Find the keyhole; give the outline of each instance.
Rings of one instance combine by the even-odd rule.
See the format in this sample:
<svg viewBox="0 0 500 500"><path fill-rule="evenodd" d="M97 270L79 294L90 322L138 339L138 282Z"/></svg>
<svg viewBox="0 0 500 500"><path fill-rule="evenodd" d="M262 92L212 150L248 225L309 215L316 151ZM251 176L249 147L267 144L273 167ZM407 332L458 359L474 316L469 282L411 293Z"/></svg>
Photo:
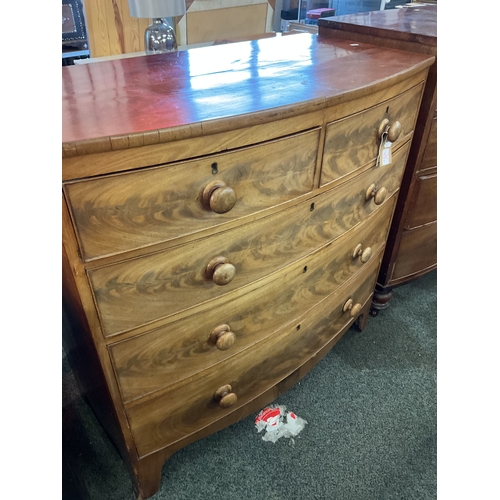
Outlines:
<svg viewBox="0 0 500 500"><path fill-rule="evenodd" d="M311 203L310 207L310 211L314 211L315 207L315 204L313 203Z"/></svg>
<svg viewBox="0 0 500 500"><path fill-rule="evenodd" d="M217 162L213 162L211 166L212 170L212 174L215 175L218 173L218 166Z"/></svg>
<svg viewBox="0 0 500 500"><path fill-rule="evenodd" d="M389 111L389 105L386 109L386 115Z"/></svg>
<svg viewBox="0 0 500 500"><path fill-rule="evenodd" d="M307 266L304 266L303 271L304 273L307 272Z"/></svg>

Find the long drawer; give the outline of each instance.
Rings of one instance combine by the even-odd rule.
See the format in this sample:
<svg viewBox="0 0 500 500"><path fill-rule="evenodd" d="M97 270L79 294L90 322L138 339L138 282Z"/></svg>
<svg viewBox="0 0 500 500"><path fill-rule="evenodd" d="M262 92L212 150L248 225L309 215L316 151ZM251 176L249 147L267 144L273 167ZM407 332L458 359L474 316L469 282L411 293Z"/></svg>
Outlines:
<svg viewBox="0 0 500 500"><path fill-rule="evenodd" d="M294 320L332 292L372 259L378 259L383 250L388 230L390 218L396 198L392 197L386 204L341 238L274 274L269 282L243 295L231 296L225 301L196 314L150 332L109 346L123 399L127 402L177 382L209 367L229 357L271 334L279 328ZM221 336L216 340L217 332Z"/></svg>
<svg viewBox="0 0 500 500"><path fill-rule="evenodd" d="M409 147L409 142L395 154L393 164L382 167L374 167L342 185L288 209L231 230L217 234L205 239L201 245L197 241L154 254L89 271L88 275L93 288L103 330L106 336L117 334L174 314L211 300L263 278L276 270L292 263L340 236L360 222L379 207L383 200L366 197L369 190L372 194L386 192L388 199L399 187ZM231 281L221 285L215 282L208 271L214 268L213 262L220 262L224 269L231 267L235 273Z"/></svg>
<svg viewBox="0 0 500 500"><path fill-rule="evenodd" d="M131 430L139 455L143 456L169 445L199 430L241 407L282 380L309 359L332 339L345 326L353 321L349 310L343 311L345 303L351 298L354 303L364 305L371 295L380 261L373 259L350 280L304 315L278 332L232 357L188 379L170 387L159 396L130 404L126 410ZM215 396L218 390L228 385L238 399L228 408L223 408Z"/></svg>
<svg viewBox="0 0 500 500"><path fill-rule="evenodd" d="M392 145L395 150L406 141L413 130L415 125L423 84L421 84L390 100L362 112L334 122L327 125L320 185L325 185L354 172L375 160L378 154L380 142L379 128L384 121L390 126L394 126L396 122L400 123L400 134L398 138Z"/></svg>
<svg viewBox="0 0 500 500"><path fill-rule="evenodd" d="M153 245L221 225L293 199L312 190L319 137L319 128L307 132L255 146L209 156L202 159L181 162L174 164L65 184L64 189L76 227L83 258L87 261Z"/></svg>

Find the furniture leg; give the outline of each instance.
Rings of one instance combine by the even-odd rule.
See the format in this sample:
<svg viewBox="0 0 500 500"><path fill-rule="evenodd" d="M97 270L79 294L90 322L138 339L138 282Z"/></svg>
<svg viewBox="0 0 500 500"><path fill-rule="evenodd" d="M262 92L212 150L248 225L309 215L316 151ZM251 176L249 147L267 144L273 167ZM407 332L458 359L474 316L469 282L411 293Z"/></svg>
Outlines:
<svg viewBox="0 0 500 500"><path fill-rule="evenodd" d="M144 500L152 496L158 491L161 479L162 468L164 461L159 459L159 455L151 455L141 459L133 465L134 479L134 490L137 500Z"/></svg>
<svg viewBox="0 0 500 500"><path fill-rule="evenodd" d="M367 324L367 321L370 314L371 302L367 301L358 317L355 322L356 325L359 330L362 331L364 330Z"/></svg>
<svg viewBox="0 0 500 500"><path fill-rule="evenodd" d="M390 304L389 303L393 296L392 291L392 287L381 287L377 285L374 292L371 307L370 313L372 317L376 317L379 311L384 310L388 308Z"/></svg>

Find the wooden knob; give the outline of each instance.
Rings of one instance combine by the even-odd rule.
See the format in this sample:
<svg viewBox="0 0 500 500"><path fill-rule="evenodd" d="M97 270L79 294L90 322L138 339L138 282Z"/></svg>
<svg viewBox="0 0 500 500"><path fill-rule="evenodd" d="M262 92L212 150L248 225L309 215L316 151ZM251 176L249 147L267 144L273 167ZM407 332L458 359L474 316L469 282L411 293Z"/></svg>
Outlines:
<svg viewBox="0 0 500 500"><path fill-rule="evenodd" d="M226 385L219 388L216 392L214 396L215 400L219 401L219 406L222 408L228 408L234 404L237 400L237 396L234 392L233 394L231 385Z"/></svg>
<svg viewBox="0 0 500 500"><path fill-rule="evenodd" d="M233 279L235 277L236 269L234 265L230 263L226 257L219 256L211 260L207 266L205 271L208 278L213 280L216 284L221 286L230 283Z"/></svg>
<svg viewBox="0 0 500 500"><path fill-rule="evenodd" d="M363 251L360 257L360 261L363 263L365 263L369 261L372 255L372 251L371 247L366 247Z"/></svg>
<svg viewBox="0 0 500 500"><path fill-rule="evenodd" d="M388 191L385 187L381 187L376 191L374 199L374 204L378 205L382 204L385 200L387 196Z"/></svg>
<svg viewBox="0 0 500 500"><path fill-rule="evenodd" d="M202 196L202 203L204 207L220 214L229 212L234 206L236 202L236 195L233 189L228 186L222 181L216 180L207 185L204 190Z"/></svg>
<svg viewBox="0 0 500 500"><path fill-rule="evenodd" d="M387 196L388 192L386 188L384 187L377 189L376 188L375 184L371 184L367 190L366 193L365 198L367 201L374 197L374 202L377 206L378 205L382 204L385 200Z"/></svg>
<svg viewBox="0 0 500 500"><path fill-rule="evenodd" d="M210 337L210 341L216 344L216 346L218 349L223 351L229 349L234 343L236 339L235 333L231 331L229 325L223 324L218 326L211 332Z"/></svg>
<svg viewBox="0 0 500 500"><path fill-rule="evenodd" d="M355 249L353 253L353 257L354 259L360 256L360 260L362 263L366 263L371 258L372 252L371 247L366 247L363 251L362 245L358 244Z"/></svg>
<svg viewBox="0 0 500 500"><path fill-rule="evenodd" d="M392 143L396 141L399 137L401 135L402 129L401 123L399 121L395 121L394 123L390 125L387 138Z"/></svg>
<svg viewBox="0 0 500 500"><path fill-rule="evenodd" d="M344 305L343 308L343 312L351 311L350 312L350 317L354 317L358 316L361 311L362 307L359 303L354 304L354 302L352 299L348 299Z"/></svg>
<svg viewBox="0 0 500 500"><path fill-rule="evenodd" d="M386 131L390 124L389 120L386 118L384 118L380 124L379 126L378 133L378 137L381 138L384 131Z"/></svg>
<svg viewBox="0 0 500 500"><path fill-rule="evenodd" d="M384 118L379 126L378 133L379 138L381 139L384 132L387 132L387 140L391 142L395 142L399 137L401 135L402 129L401 123L398 120L391 124L388 118Z"/></svg>
<svg viewBox="0 0 500 500"><path fill-rule="evenodd" d="M212 279L217 285L221 286L225 285L229 283L234 279L236 271L235 267L230 263L223 263L225 264L220 264L215 267Z"/></svg>

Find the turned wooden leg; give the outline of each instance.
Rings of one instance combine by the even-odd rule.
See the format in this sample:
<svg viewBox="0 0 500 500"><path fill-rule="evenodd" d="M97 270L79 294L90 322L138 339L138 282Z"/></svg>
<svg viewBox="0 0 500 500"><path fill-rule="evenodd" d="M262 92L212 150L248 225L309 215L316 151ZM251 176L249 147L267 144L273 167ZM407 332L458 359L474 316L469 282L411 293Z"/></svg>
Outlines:
<svg viewBox="0 0 500 500"><path fill-rule="evenodd" d="M134 490L137 500L144 500L152 496L158 491L161 479L162 468L164 461L157 455L151 455L140 460L133 466L134 478Z"/></svg>
<svg viewBox="0 0 500 500"><path fill-rule="evenodd" d="M393 296L391 287L380 287L377 285L374 292L371 307L370 313L373 317L377 316L379 311L389 308L389 303Z"/></svg>

